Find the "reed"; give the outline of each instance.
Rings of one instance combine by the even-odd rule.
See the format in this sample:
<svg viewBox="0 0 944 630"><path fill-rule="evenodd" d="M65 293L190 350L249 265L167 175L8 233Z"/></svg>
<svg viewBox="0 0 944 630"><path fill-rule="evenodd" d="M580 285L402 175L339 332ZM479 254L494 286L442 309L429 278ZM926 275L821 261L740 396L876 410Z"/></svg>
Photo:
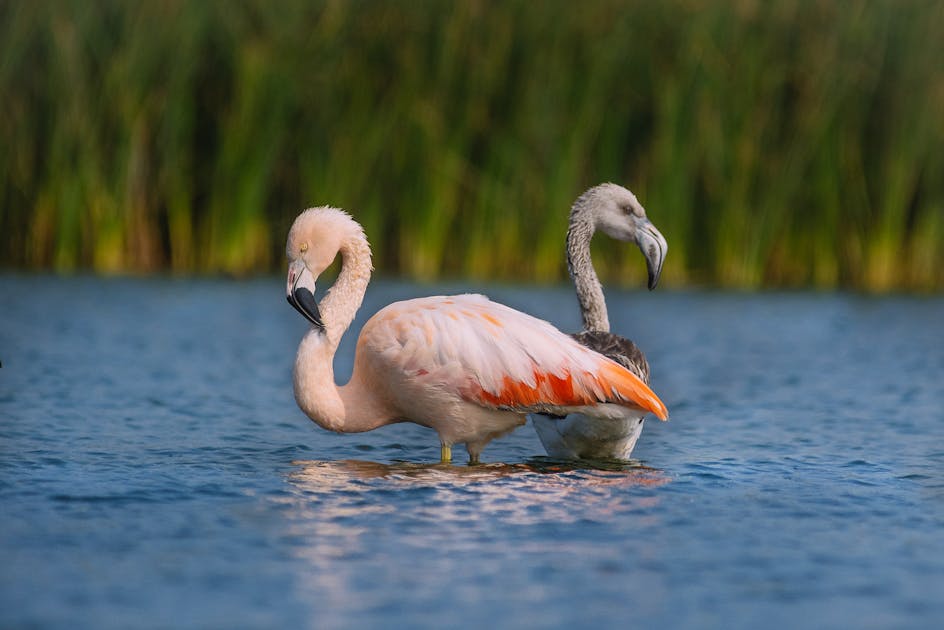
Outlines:
<svg viewBox="0 0 944 630"><path fill-rule="evenodd" d="M151 2L42 0L0 5L0 266L23 269L252 274L280 268L284 235L298 209L324 202L352 209L368 230L381 272L423 279L450 277L552 282L564 278L563 241L569 205L585 187L610 179L635 190L670 243L664 283L755 288L769 286L935 291L944 289L944 4L934 0L762 1L709 0L546 2L417 2L216 0ZM601 238L596 258L607 281L638 285L644 273L637 254Z"/></svg>

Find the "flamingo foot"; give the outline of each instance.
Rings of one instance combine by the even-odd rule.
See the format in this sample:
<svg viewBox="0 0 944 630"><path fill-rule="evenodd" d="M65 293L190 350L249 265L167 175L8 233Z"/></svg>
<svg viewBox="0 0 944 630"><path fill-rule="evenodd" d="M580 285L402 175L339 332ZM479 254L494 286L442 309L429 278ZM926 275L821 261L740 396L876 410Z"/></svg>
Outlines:
<svg viewBox="0 0 944 630"><path fill-rule="evenodd" d="M446 464L451 463L452 458L451 449L451 445L442 444L441 449L441 463Z"/></svg>

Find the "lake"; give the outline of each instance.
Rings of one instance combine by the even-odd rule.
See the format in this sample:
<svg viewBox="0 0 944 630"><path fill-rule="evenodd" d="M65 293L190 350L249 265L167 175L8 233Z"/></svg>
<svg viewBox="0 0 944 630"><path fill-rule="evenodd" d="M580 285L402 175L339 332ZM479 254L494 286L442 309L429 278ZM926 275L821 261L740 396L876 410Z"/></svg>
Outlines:
<svg viewBox="0 0 944 630"><path fill-rule="evenodd" d="M578 627L883 628L932 627L944 619L944 299L841 294L607 291L613 329L638 341L652 363L652 386L672 412L670 422L648 421L629 465L556 462L547 458L531 426L487 446L481 466L466 466L464 448L455 448L456 466L438 465L439 445L434 432L407 423L356 435L334 435L318 428L296 408L290 370L306 323L285 301L281 276L253 280L64 278L6 274L0 285L0 628ZM474 289L572 331L580 327L576 301L568 286L422 285L376 280L337 358L338 377L350 374L355 334L369 315L391 300Z"/></svg>

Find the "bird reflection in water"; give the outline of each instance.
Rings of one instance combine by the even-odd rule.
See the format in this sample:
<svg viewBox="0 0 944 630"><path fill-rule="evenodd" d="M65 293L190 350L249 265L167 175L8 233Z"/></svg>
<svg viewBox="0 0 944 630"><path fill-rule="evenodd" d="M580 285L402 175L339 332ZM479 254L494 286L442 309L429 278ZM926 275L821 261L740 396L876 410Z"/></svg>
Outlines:
<svg viewBox="0 0 944 630"><path fill-rule="evenodd" d="M522 463L495 463L466 466L354 460L293 462L295 469L287 477L291 491L277 500L285 509L286 539L297 541L293 552L311 568L304 576L305 593L315 593L331 602L333 609L349 605L360 608L364 598L356 567L368 561L380 593L392 584L408 583L412 593L436 593L439 582L429 576L447 576L457 569L453 557L467 570L471 565L488 575L489 559L506 558L512 553L522 557L546 557L551 549L581 556L594 553L600 544L592 538L558 539L563 527L631 519L635 527L649 530L661 526L658 510L661 494L652 489L671 480L664 472L635 463L558 461L537 457Z"/></svg>
<svg viewBox="0 0 944 630"><path fill-rule="evenodd" d="M535 458L523 463L495 463L472 466L452 466L447 464L383 463L359 460L321 461L297 461L292 463L298 468L287 476L291 484L304 495L317 500L321 520L327 515L322 511L328 506L350 508L355 501L363 508L375 511L411 509L416 518L423 518L423 510L432 509L430 516L440 521L451 518L464 519L475 514L491 513L516 523L531 523L547 521L569 522L581 519L606 518L617 512L647 510L659 500L657 495L631 491L666 484L670 478L662 472L638 463L598 461L561 461L548 458ZM408 491L417 489L433 490L420 504L413 504ZM382 492L368 506L363 504L364 496ZM396 491L404 491L404 495L397 497Z"/></svg>
<svg viewBox="0 0 944 630"><path fill-rule="evenodd" d="M639 463L619 460L559 460L541 457L531 459L524 463L494 463L471 466L454 466L450 464L430 464L403 462L383 463L363 460L311 461L298 460L291 463L299 469L290 474L290 479L303 485L317 483L320 490L325 490L324 483L344 485L346 481L374 479L439 482L469 483L529 474L548 475L577 472L586 474L590 479L591 485L660 485L669 480L658 470Z"/></svg>

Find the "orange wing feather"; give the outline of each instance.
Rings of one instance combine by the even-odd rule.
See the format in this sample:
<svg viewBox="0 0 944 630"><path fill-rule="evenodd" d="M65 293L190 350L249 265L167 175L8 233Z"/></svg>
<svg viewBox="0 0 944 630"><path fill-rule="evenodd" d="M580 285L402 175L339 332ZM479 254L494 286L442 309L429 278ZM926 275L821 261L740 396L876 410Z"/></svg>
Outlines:
<svg viewBox="0 0 944 630"><path fill-rule="evenodd" d="M603 360L597 373L584 373L575 379L573 374L567 373L561 376L534 370L534 386L505 376L499 393L492 393L480 388L470 393L472 398L486 405L505 408L524 409L541 405L565 407L580 406L590 406L602 403L611 403L643 409L652 413L664 421L668 416L667 408L651 389L636 376L615 362Z"/></svg>

